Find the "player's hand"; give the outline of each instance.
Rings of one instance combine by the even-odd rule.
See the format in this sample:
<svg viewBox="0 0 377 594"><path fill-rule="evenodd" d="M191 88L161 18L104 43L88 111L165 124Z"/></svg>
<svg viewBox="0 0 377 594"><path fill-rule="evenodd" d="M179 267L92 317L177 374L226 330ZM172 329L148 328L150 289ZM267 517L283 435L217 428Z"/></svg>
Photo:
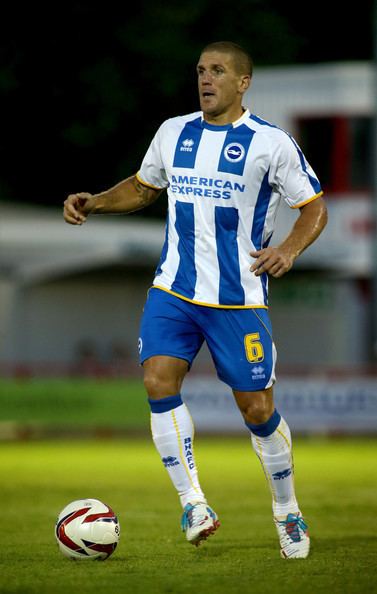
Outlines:
<svg viewBox="0 0 377 594"><path fill-rule="evenodd" d="M280 277L290 270L295 259L288 253L281 248L277 247L268 247L263 249L251 252L250 255L256 260L250 268L250 269L257 277L264 273L267 273L276 278Z"/></svg>
<svg viewBox="0 0 377 594"><path fill-rule="evenodd" d="M93 196L89 193L78 193L76 194L72 194L68 196L64 203L64 211L63 215L66 222L75 225L82 225L86 221L88 214L93 210L92 200Z"/></svg>

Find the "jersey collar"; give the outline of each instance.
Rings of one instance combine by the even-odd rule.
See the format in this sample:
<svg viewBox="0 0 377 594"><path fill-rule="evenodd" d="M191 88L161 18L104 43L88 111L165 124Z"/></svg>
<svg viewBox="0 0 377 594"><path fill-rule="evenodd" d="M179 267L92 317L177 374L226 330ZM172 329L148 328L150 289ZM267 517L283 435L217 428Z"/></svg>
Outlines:
<svg viewBox="0 0 377 594"><path fill-rule="evenodd" d="M246 108L244 112L239 119L234 122L224 125L216 125L210 124L205 121L203 117L203 112L201 115L201 126L206 129L213 131L224 131L229 130L238 126L250 117L250 112Z"/></svg>

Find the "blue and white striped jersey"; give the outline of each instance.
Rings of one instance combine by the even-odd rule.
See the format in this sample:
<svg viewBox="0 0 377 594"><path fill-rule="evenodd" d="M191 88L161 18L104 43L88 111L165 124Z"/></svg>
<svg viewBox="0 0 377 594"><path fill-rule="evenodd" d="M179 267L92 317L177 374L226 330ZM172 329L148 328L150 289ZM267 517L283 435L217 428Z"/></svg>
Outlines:
<svg viewBox="0 0 377 594"><path fill-rule="evenodd" d="M141 182L154 188L167 188L169 202L165 241L153 285L192 302L216 307L267 307L268 274L257 277L249 271L253 260L248 252L267 246L272 236L277 208L282 197L292 209L300 207L322 194L318 179L293 138L284 131L263 120L246 110L240 119L232 124L221 126L210 125L202 118L202 112L172 118L162 124L149 147L137 176Z"/></svg>

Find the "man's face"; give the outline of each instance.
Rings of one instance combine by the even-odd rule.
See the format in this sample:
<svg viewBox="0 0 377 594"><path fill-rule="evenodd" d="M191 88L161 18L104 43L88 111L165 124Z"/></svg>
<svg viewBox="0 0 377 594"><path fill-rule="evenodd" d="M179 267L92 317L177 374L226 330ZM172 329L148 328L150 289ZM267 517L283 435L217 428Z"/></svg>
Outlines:
<svg viewBox="0 0 377 594"><path fill-rule="evenodd" d="M244 75L240 75L235 69L233 58L230 54L214 51L210 51L201 54L197 67L199 96L201 109L203 113L213 117L220 115L240 105L243 92L246 90L250 78Z"/></svg>

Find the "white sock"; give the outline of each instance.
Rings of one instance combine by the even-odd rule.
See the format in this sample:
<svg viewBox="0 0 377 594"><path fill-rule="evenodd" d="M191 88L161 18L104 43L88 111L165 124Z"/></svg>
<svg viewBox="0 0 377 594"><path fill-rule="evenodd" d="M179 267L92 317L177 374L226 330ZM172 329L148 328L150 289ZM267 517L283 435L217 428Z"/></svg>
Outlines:
<svg viewBox="0 0 377 594"><path fill-rule="evenodd" d="M199 484L198 474L195 462L193 448L194 428L191 416L186 406L179 396L169 397L159 400L149 400L151 407L151 427L153 440L180 498L183 509L187 503L207 502ZM155 412L158 410L163 412Z"/></svg>
<svg viewBox="0 0 377 594"><path fill-rule="evenodd" d="M299 509L295 495L294 482L294 469L292 453L292 443L290 430L285 420L281 417L279 423L273 432L269 435L265 436L257 435L252 430L252 444L255 451L261 462L265 474L271 490L273 502L272 503L274 517L284 517L289 513L298 513Z"/></svg>

